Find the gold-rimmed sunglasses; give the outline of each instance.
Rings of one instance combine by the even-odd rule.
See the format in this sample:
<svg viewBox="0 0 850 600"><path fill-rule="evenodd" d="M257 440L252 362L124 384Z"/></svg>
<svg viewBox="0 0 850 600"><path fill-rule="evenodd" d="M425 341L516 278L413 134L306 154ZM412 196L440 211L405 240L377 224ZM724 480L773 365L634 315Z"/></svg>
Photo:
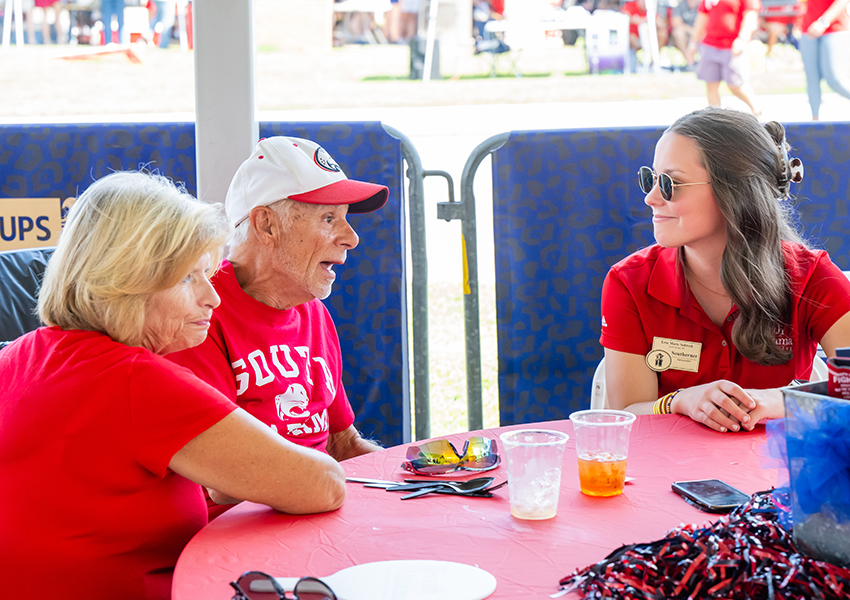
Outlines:
<svg viewBox="0 0 850 600"><path fill-rule="evenodd" d="M710 184L710 182L678 183L673 182L672 178L667 173L656 174L650 167L642 166L638 172L638 181L640 188L644 194L649 194L655 185L657 180L662 198L666 201L671 201L675 187Z"/></svg>

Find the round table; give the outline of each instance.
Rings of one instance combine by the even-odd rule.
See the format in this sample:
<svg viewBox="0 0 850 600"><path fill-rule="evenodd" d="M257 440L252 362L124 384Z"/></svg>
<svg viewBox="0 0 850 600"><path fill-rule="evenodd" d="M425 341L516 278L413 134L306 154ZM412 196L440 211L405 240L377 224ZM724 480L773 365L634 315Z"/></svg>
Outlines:
<svg viewBox="0 0 850 600"><path fill-rule="evenodd" d="M694 509L671 490L672 481L719 478L749 494L775 486L776 470L759 466L764 463L765 430L760 426L753 432L719 434L684 417L675 415L639 416L632 429L627 474L634 479L620 496L601 499L580 494L571 423L567 420L492 429L447 436L459 450L468 436L482 434L497 439L504 430L537 427L563 431L571 435L564 456L558 514L552 520L524 521L511 517L507 486L495 492L495 498L473 498L436 493L401 502L400 494L349 482L344 507L334 512L303 516L285 515L265 506L247 502L238 505L211 522L192 539L179 558L173 579L173 600L226 600L233 594L228 583L247 570L261 570L278 577L324 576L353 565L382 560L423 559L453 561L477 566L491 572L498 581L492 599L545 598L558 591L558 580L576 569L597 562L621 545L657 540L682 523L706 523L719 517ZM406 449L406 444L342 462L347 476L399 480L416 476L401 469ZM504 463L488 473L499 483L507 477ZM476 477L472 472L462 471L452 475L452 480Z"/></svg>

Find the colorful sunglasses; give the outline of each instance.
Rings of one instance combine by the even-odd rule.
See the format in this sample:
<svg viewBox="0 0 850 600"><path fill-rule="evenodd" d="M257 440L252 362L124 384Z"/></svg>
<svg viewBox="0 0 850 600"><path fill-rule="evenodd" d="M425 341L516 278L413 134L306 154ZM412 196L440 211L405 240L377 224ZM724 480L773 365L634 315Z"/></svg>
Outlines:
<svg viewBox="0 0 850 600"><path fill-rule="evenodd" d="M294 586L293 595L289 596L273 577L263 572L257 571L249 571L242 574L237 581L229 583L236 591L231 600L337 600L336 596L329 586L319 579L312 577L302 577Z"/></svg>
<svg viewBox="0 0 850 600"><path fill-rule="evenodd" d="M710 184L710 182L680 183L674 183L671 177L665 173L657 174L649 167L641 166L638 173L639 177L638 181L640 188L644 194L649 194L655 185L657 179L662 198L666 201L671 201L675 187L685 186Z"/></svg>
<svg viewBox="0 0 850 600"><path fill-rule="evenodd" d="M497 452L496 440L478 436L473 436L465 442L462 453L458 453L454 446L448 440L442 439L433 440L417 445L411 445L407 451L407 461L402 464L403 469L416 473L430 475L451 473L458 470L485 471L495 468L500 462L500 458Z"/></svg>

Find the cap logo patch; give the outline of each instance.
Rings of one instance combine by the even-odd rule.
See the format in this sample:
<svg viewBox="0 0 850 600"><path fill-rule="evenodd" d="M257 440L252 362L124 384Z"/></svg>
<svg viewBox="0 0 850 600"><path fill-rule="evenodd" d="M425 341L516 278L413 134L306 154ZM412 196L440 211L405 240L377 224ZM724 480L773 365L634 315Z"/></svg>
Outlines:
<svg viewBox="0 0 850 600"><path fill-rule="evenodd" d="M314 153L314 161L318 166L324 170L332 172L339 172L342 170L339 166L327 152L319 146Z"/></svg>

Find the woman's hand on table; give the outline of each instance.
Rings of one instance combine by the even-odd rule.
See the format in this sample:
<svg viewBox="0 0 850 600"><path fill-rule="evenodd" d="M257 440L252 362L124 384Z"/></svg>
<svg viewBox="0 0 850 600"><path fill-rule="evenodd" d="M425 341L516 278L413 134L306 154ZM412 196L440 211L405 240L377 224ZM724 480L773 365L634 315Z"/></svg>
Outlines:
<svg viewBox="0 0 850 600"><path fill-rule="evenodd" d="M671 405L671 412L684 415L717 431L723 432L740 430L742 426L747 427L753 419L750 412L758 409L758 403L748 392L736 384L725 380L720 380L710 383L683 389L676 394Z"/></svg>
<svg viewBox="0 0 850 600"><path fill-rule="evenodd" d="M746 391L750 397L754 399L756 403L756 407L749 411L749 421L743 425L748 431L752 431L758 423L767 420L782 418L785 416L784 403L783 395L780 389L748 389Z"/></svg>

